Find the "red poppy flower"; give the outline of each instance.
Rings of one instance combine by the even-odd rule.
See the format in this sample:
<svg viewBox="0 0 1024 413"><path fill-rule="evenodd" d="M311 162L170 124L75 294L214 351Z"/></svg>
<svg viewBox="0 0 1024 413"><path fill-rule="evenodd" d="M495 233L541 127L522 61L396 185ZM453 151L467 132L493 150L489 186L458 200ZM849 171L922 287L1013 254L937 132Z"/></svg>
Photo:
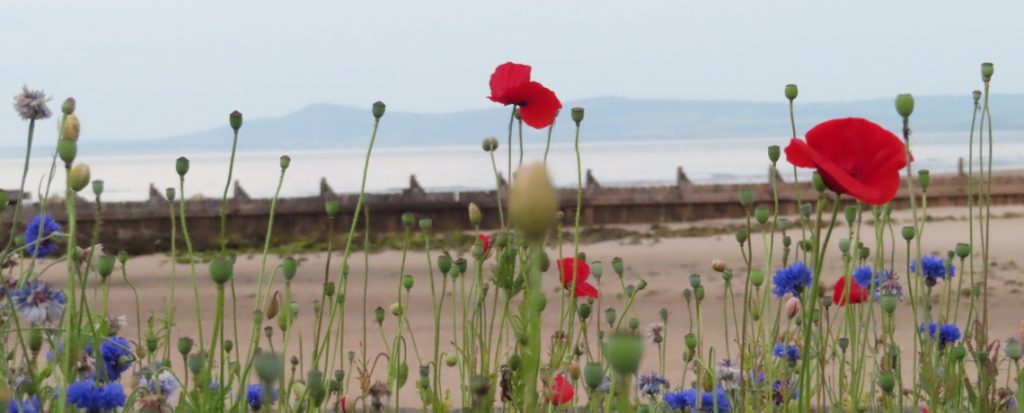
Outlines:
<svg viewBox="0 0 1024 413"><path fill-rule="evenodd" d="M584 261L572 258L562 258L559 263L559 270L563 287L568 289L573 287L573 278L575 278L575 286L574 295L577 297L589 297L598 298L598 292L596 288L587 282L590 275L590 269L588 264Z"/></svg>
<svg viewBox="0 0 1024 413"><path fill-rule="evenodd" d="M531 66L508 62L497 67L490 78L491 100L506 105L517 105L520 110L520 116L527 125L539 129L550 126L553 122L562 105L555 93L538 82L530 80Z"/></svg>
<svg viewBox="0 0 1024 413"><path fill-rule="evenodd" d="M785 150L787 160L796 167L816 168L828 187L836 192L848 194L859 200L872 205L880 205L892 200L900 185L900 170L906 166L905 146L899 137L878 125L862 118L846 118L826 121L809 130L806 135L806 141L793 138Z"/></svg>
<svg viewBox="0 0 1024 413"><path fill-rule="evenodd" d="M483 255L485 258L488 254L490 250L491 243L489 237L488 237L482 233L478 233L478 239L482 242L483 246Z"/></svg>
<svg viewBox="0 0 1024 413"><path fill-rule="evenodd" d="M554 377L554 383L549 390L549 399L552 404L556 406L568 403L572 401L574 396L574 390L571 382L564 377L563 374L559 374Z"/></svg>
<svg viewBox="0 0 1024 413"><path fill-rule="evenodd" d="M841 277L834 286L833 303L836 305L842 307L847 303L851 303L855 304L865 302L868 297L868 290L860 286L851 279L849 283L844 282L847 277ZM845 289L843 288L844 284L848 285L850 287L848 300L844 300Z"/></svg>

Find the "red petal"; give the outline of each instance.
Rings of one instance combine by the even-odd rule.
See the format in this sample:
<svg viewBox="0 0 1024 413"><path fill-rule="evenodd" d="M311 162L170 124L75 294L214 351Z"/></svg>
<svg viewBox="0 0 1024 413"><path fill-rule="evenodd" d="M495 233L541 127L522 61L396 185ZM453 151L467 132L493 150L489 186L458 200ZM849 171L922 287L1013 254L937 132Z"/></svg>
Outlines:
<svg viewBox="0 0 1024 413"><path fill-rule="evenodd" d="M584 283L580 284L578 282L574 295L577 297L586 297L597 298L599 294L598 290L595 287L588 283Z"/></svg>
<svg viewBox="0 0 1024 413"><path fill-rule="evenodd" d="M521 117L526 124L537 129L545 128L554 123L555 118L562 107L561 103L554 92L537 82L530 82L521 90L522 98L520 112Z"/></svg>
<svg viewBox="0 0 1024 413"><path fill-rule="evenodd" d="M555 405L560 405L572 401L574 394L573 388L570 382L565 379L563 375L560 374L554 378L554 384L551 389L551 397L550 401Z"/></svg>
<svg viewBox="0 0 1024 413"><path fill-rule="evenodd" d="M841 307L848 303L852 303L854 304L861 303L867 300L867 290L852 282L852 278L850 283L844 283L846 278L844 277L838 280L834 287L833 302L836 305ZM843 285L845 284L850 287L849 295L847 300L843 300L844 290Z"/></svg>
<svg viewBox="0 0 1024 413"><path fill-rule="evenodd" d="M516 96L511 96L510 93L521 86L530 82L531 70L531 66L507 62L497 67L490 78L491 100L506 105L519 103L519 100L515 100Z"/></svg>
<svg viewBox="0 0 1024 413"><path fill-rule="evenodd" d="M484 254L482 255L486 256L488 254L490 247L490 238L485 235L481 233L477 235L479 236L478 237L481 241L483 245L483 250Z"/></svg>
<svg viewBox="0 0 1024 413"><path fill-rule="evenodd" d="M559 261L559 270L562 283L564 288L570 288L572 284L573 274L575 276L577 287L586 282L590 275L590 269L588 264L584 261L572 258L564 258Z"/></svg>

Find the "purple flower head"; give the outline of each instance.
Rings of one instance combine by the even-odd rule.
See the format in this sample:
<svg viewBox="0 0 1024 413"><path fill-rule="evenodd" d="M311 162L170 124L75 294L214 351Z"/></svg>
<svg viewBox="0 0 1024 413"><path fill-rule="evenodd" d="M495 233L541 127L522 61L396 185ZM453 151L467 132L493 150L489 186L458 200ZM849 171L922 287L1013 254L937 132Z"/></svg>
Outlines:
<svg viewBox="0 0 1024 413"><path fill-rule="evenodd" d="M780 380L776 380L772 385L773 402L774 401L776 405L781 405L786 401L799 398L800 393L798 388L795 383L791 381L787 382L784 382Z"/></svg>
<svg viewBox="0 0 1024 413"><path fill-rule="evenodd" d="M27 226L24 234L25 248L26 253L30 256L38 258L44 258L53 255L59 248L52 235L58 232L61 228L59 224L48 215L37 215L31 220Z"/></svg>
<svg viewBox="0 0 1024 413"><path fill-rule="evenodd" d="M853 274L853 279L855 283L864 288L878 287L888 282L891 278L891 272L883 270L874 271L871 266L861 266L856 269Z"/></svg>
<svg viewBox="0 0 1024 413"><path fill-rule="evenodd" d="M641 375L638 379L637 383L640 393L652 397L659 395L663 389L669 387L669 382L663 377L653 372L649 372Z"/></svg>
<svg viewBox="0 0 1024 413"><path fill-rule="evenodd" d="M800 352L799 348L795 345L788 345L784 343L777 343L773 348L773 355L776 357L792 363L797 362L800 358Z"/></svg>
<svg viewBox="0 0 1024 413"><path fill-rule="evenodd" d="M66 302L66 297L62 291L53 289L47 284L37 281L31 281L21 288L15 289L10 292L10 296L19 315L32 325L55 324L61 319Z"/></svg>
<svg viewBox="0 0 1024 413"><path fill-rule="evenodd" d="M85 410L88 413L107 413L114 412L116 408L125 406L126 397L123 388L120 383L113 382L102 385L97 384L93 379L87 379L74 382L67 388L67 401L79 409Z"/></svg>
<svg viewBox="0 0 1024 413"><path fill-rule="evenodd" d="M663 399L668 406L675 410L690 411L697 406L697 389L690 389L688 390L684 390L672 392L668 392L664 395Z"/></svg>
<svg viewBox="0 0 1024 413"><path fill-rule="evenodd" d="M247 388L246 397L250 408L255 411L259 411L263 407L264 388L262 384L250 384ZM276 402L278 398L278 394L276 389L272 389L271 396L271 403Z"/></svg>
<svg viewBox="0 0 1024 413"><path fill-rule="evenodd" d="M131 364L134 360L134 356L131 351L131 345L126 338L115 336L104 340L100 346L106 374L108 379L112 381L116 381L120 379L122 373L130 368Z"/></svg>
<svg viewBox="0 0 1024 413"><path fill-rule="evenodd" d="M945 262L941 257L935 256L925 256L921 258L922 265L921 268L922 275L928 278L941 279L947 278L947 273L949 278L955 277L955 266L950 262L948 266L948 270ZM917 262L916 260L909 266L910 272L917 272Z"/></svg>
<svg viewBox="0 0 1024 413"><path fill-rule="evenodd" d="M731 411L731 407L728 396L722 387L718 387L714 392L706 392L701 394L701 402L700 411L708 413L726 413Z"/></svg>
<svg viewBox="0 0 1024 413"><path fill-rule="evenodd" d="M925 333L934 340L938 334L939 346L944 346L958 342L961 338L961 333L958 327L954 324L945 323L939 324L930 321L927 325L923 323L918 327L920 332Z"/></svg>
<svg viewBox="0 0 1024 413"><path fill-rule="evenodd" d="M788 267L778 270L773 277L772 281L775 286L773 292L777 297L782 298L788 293L794 296L799 296L803 290L810 286L813 280L811 270L802 262L796 262Z"/></svg>
<svg viewBox="0 0 1024 413"><path fill-rule="evenodd" d="M38 413L42 412L40 400L37 395L23 401L11 400L8 405L8 413Z"/></svg>
<svg viewBox="0 0 1024 413"><path fill-rule="evenodd" d="M15 96L13 106L17 113L25 120L37 120L49 118L51 116L51 112L46 104L51 99L41 90L29 90L26 84L23 88L21 93Z"/></svg>

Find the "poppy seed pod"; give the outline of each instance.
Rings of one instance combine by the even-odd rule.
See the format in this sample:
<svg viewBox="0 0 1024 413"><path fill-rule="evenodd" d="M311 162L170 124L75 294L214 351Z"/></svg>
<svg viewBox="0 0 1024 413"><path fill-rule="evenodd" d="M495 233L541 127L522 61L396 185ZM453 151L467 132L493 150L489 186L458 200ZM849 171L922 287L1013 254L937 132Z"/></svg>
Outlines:
<svg viewBox="0 0 1024 413"><path fill-rule="evenodd" d="M740 244L744 244L749 237L749 233L748 231L744 229L740 229L735 233L735 237L736 241Z"/></svg>
<svg viewBox="0 0 1024 413"><path fill-rule="evenodd" d="M418 223L420 230L424 232L428 232L432 230L432 220L429 218L421 218Z"/></svg>
<svg viewBox="0 0 1024 413"><path fill-rule="evenodd" d="M1020 341L1016 338L1010 337L1006 342L1004 349L1005 355L1010 359L1016 361L1021 360L1023 350Z"/></svg>
<svg viewBox="0 0 1024 413"><path fill-rule="evenodd" d="M74 192L78 192L85 188L89 184L91 171L87 164L79 164L72 168L68 176L68 185Z"/></svg>
<svg viewBox="0 0 1024 413"><path fill-rule="evenodd" d="M407 290L409 290L413 287L414 283L414 279L413 276L407 274L402 277L402 283L403 287Z"/></svg>
<svg viewBox="0 0 1024 413"><path fill-rule="evenodd" d="M235 110L229 114L229 124L236 133L242 126L243 120L243 116L241 112Z"/></svg>
<svg viewBox="0 0 1024 413"><path fill-rule="evenodd" d="M113 271L115 262L115 257L108 255L103 255L98 257L96 263L96 270L99 275L104 279L111 275Z"/></svg>
<svg viewBox="0 0 1024 413"><path fill-rule="evenodd" d="M781 148L777 145L770 145L768 148L768 153L769 159L772 164L776 164L779 159L781 155Z"/></svg>
<svg viewBox="0 0 1024 413"><path fill-rule="evenodd" d="M450 354L446 356L445 360L445 364L449 367L454 367L457 365L458 361L458 357L454 354Z"/></svg>
<svg viewBox="0 0 1024 413"><path fill-rule="evenodd" d="M703 286L699 286L694 288L694 296L698 303L699 303L704 300L705 294L705 290Z"/></svg>
<svg viewBox="0 0 1024 413"><path fill-rule="evenodd" d="M750 280L752 284L756 287L762 286L764 280L764 276L762 271L758 269L752 269L750 275Z"/></svg>
<svg viewBox="0 0 1024 413"><path fill-rule="evenodd" d="M975 104L979 104L978 103L982 95L982 92L979 90L975 90L973 91L972 92L972 97Z"/></svg>
<svg viewBox="0 0 1024 413"><path fill-rule="evenodd" d="M930 171L926 169L923 169L918 172L918 180L922 190L927 190L929 186L930 182Z"/></svg>
<svg viewBox="0 0 1024 413"><path fill-rule="evenodd" d="M696 288L701 286L702 285L701 280L701 275L695 273L690 275L689 280L691 287Z"/></svg>
<svg viewBox="0 0 1024 413"><path fill-rule="evenodd" d="M372 114L375 119L379 120L384 114L386 109L386 105L380 101L375 101L372 106Z"/></svg>
<svg viewBox="0 0 1024 413"><path fill-rule="evenodd" d="M528 239L536 241L541 239L548 232L555 222L553 218L558 208L558 200L556 191L552 184L546 168L542 163L535 163L521 167L510 191L509 211L512 222Z"/></svg>
<svg viewBox="0 0 1024 413"><path fill-rule="evenodd" d="M592 311L592 306L588 303L580 303L578 307L578 314L580 318L584 321L588 319Z"/></svg>
<svg viewBox="0 0 1024 413"><path fill-rule="evenodd" d="M886 371L881 374L878 379L878 387L886 393L891 394L895 386L895 377L891 371Z"/></svg>
<svg viewBox="0 0 1024 413"><path fill-rule="evenodd" d="M839 240L838 245L839 250L844 253L844 254L848 252L850 247L850 240L845 238Z"/></svg>
<svg viewBox="0 0 1024 413"><path fill-rule="evenodd" d="M962 361L966 356L967 352L965 347L961 346L956 346L951 349L951 356L957 361ZM981 351L978 355L980 356Z"/></svg>
<svg viewBox="0 0 1024 413"><path fill-rule="evenodd" d="M193 339L189 337L180 337L177 341L177 348L179 353L183 356L188 355L191 351L193 347L194 343Z"/></svg>
<svg viewBox="0 0 1024 413"><path fill-rule="evenodd" d="M994 74L994 66L991 62L986 62L981 64L981 70L982 80L985 82L989 82Z"/></svg>
<svg viewBox="0 0 1024 413"><path fill-rule="evenodd" d="M603 353L612 369L621 374L631 374L636 372L643 354L643 342L638 335L631 334L615 333L603 345L604 352Z"/></svg>
<svg viewBox="0 0 1024 413"><path fill-rule="evenodd" d="M602 261L593 261L590 266L591 268L591 275L598 279L600 279L603 275L603 269L604 269Z"/></svg>
<svg viewBox="0 0 1024 413"><path fill-rule="evenodd" d="M282 261L281 265L282 275L285 279L285 280L290 282L295 276L297 272L297 261L291 257L287 257Z"/></svg>
<svg viewBox="0 0 1024 413"><path fill-rule="evenodd" d="M446 253L439 256L437 260L437 264L438 268L442 274L447 274L451 268L453 264L453 260L449 254Z"/></svg>
<svg viewBox="0 0 1024 413"><path fill-rule="evenodd" d="M165 197L166 197L168 201L174 201L176 197L176 192L175 188L171 187L169 187L165 189Z"/></svg>
<svg viewBox="0 0 1024 413"><path fill-rule="evenodd" d="M190 354L187 359L187 363L189 370L194 376L198 376L202 371L205 364L205 355L202 352L194 354Z"/></svg>
<svg viewBox="0 0 1024 413"><path fill-rule="evenodd" d="M77 144L75 141L62 139L58 141L57 150L58 155L62 161L64 161L65 165L69 165L72 164L77 155Z"/></svg>
<svg viewBox="0 0 1024 413"><path fill-rule="evenodd" d="M630 318L627 323L628 328L631 330L636 331L639 327L639 321L638 319L634 317L635 318Z"/></svg>
<svg viewBox="0 0 1024 413"><path fill-rule="evenodd" d="M755 217L758 223L762 225L766 224L770 217L770 210L766 207L757 207L755 210Z"/></svg>
<svg viewBox="0 0 1024 413"><path fill-rule="evenodd" d="M80 134L80 122L77 116L73 114L67 116L62 125L61 134L61 139L63 140L78 141Z"/></svg>
<svg viewBox="0 0 1024 413"><path fill-rule="evenodd" d="M692 351L696 348L697 344L697 338L693 333L689 333L685 336L684 340L686 347L691 351Z"/></svg>
<svg viewBox="0 0 1024 413"><path fill-rule="evenodd" d="M588 388L592 391L598 388L601 384L604 378L604 367L599 363L595 363L591 362L584 365L583 372L584 382Z"/></svg>
<svg viewBox="0 0 1024 413"><path fill-rule="evenodd" d="M912 226L904 226L901 230L901 234L904 239L908 241L914 239L916 232L915 228Z"/></svg>
<svg viewBox="0 0 1024 413"><path fill-rule="evenodd" d="M617 317L617 313L615 309L611 307L605 309L605 316L607 323L608 321L609 326L614 326L615 321Z"/></svg>
<svg viewBox="0 0 1024 413"><path fill-rule="evenodd" d="M253 365L258 377L262 383L271 384L275 383L281 376L283 372L283 361L281 357L272 353L260 352L254 358Z"/></svg>
<svg viewBox="0 0 1024 413"><path fill-rule="evenodd" d="M328 217L332 218L338 214L340 207L339 203L335 201L326 201L325 204L325 211Z"/></svg>
<svg viewBox="0 0 1024 413"><path fill-rule="evenodd" d="M333 282L328 282L324 284L324 292L325 296L329 297L333 297L333 296L336 291L336 284Z"/></svg>
<svg viewBox="0 0 1024 413"><path fill-rule="evenodd" d="M574 122L578 127L584 118L584 114L585 110L581 107L573 107L571 110L571 117Z"/></svg>
<svg viewBox="0 0 1024 413"><path fill-rule="evenodd" d="M798 95L798 89L797 85L793 84L787 84L784 89L784 94L787 99L791 101L795 100Z"/></svg>
<svg viewBox="0 0 1024 413"><path fill-rule="evenodd" d="M382 325L386 315L385 309L383 307L379 306L374 310L374 320L380 325Z"/></svg>
<svg viewBox="0 0 1024 413"><path fill-rule="evenodd" d="M209 265L209 273L213 281L218 284L222 285L231 279L233 272L233 264L230 260L223 258L212 259Z"/></svg>
<svg viewBox="0 0 1024 413"><path fill-rule="evenodd" d="M739 199L740 203L743 207L748 208L753 205L753 192L748 189L744 189L739 192Z"/></svg>
<svg viewBox="0 0 1024 413"><path fill-rule="evenodd" d="M231 340L225 340L222 344L225 351L226 352L230 353L233 349L235 343Z"/></svg>
<svg viewBox="0 0 1024 413"><path fill-rule="evenodd" d="M809 218L813 211L814 207L809 203L802 203L799 208L800 212L801 215L805 218Z"/></svg>
<svg viewBox="0 0 1024 413"><path fill-rule="evenodd" d="M104 189L104 181L102 180L94 180L92 183L92 188L94 195L99 196L103 193Z"/></svg>
<svg viewBox="0 0 1024 413"><path fill-rule="evenodd" d="M70 115L74 114L76 107L76 100L72 97L67 97L63 102L61 107L63 115Z"/></svg>
<svg viewBox="0 0 1024 413"><path fill-rule="evenodd" d="M457 268L460 274L465 274L465 273L468 269L468 261L464 258L459 258L455 260L455 265Z"/></svg>
<svg viewBox="0 0 1024 413"><path fill-rule="evenodd" d="M493 137L485 137L482 142L482 146L483 150L487 152L491 152L495 151L498 147L499 143L497 139Z"/></svg>
<svg viewBox="0 0 1024 413"><path fill-rule="evenodd" d="M479 226L482 219L482 213L479 207L474 203L470 202L468 206L468 215L470 223L474 226Z"/></svg>
<svg viewBox="0 0 1024 413"><path fill-rule="evenodd" d="M188 173L190 165L189 159L185 157L179 157L176 161L175 167L177 174L181 177L185 176Z"/></svg>
<svg viewBox="0 0 1024 413"><path fill-rule="evenodd" d="M971 245L966 243L958 243L955 248L955 252L956 256L960 258L964 258L968 257L971 253Z"/></svg>
<svg viewBox="0 0 1024 413"><path fill-rule="evenodd" d="M280 157L280 167L282 170L286 170L290 165L291 159L288 155L284 155Z"/></svg>
<svg viewBox="0 0 1024 413"><path fill-rule="evenodd" d="M844 214L848 225L851 225L856 222L857 214L858 216L858 211L856 207L851 205L852 206L847 206L844 210Z"/></svg>
<svg viewBox="0 0 1024 413"><path fill-rule="evenodd" d="M898 94L895 100L895 107L897 112L901 117L906 118L910 117L914 109L914 99L911 94Z"/></svg>
<svg viewBox="0 0 1024 413"><path fill-rule="evenodd" d="M612 260L612 265L613 269L620 278L623 277L624 271L624 263L622 257L614 257Z"/></svg>

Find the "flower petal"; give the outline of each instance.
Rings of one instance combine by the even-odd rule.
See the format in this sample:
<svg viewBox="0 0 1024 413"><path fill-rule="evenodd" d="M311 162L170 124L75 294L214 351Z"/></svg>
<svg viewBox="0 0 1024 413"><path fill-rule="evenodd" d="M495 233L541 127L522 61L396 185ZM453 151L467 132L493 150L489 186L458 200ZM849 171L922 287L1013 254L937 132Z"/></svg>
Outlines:
<svg viewBox="0 0 1024 413"><path fill-rule="evenodd" d="M520 103L509 93L530 82L531 70L531 66L509 62L506 62L495 69L490 78L490 83L491 95L489 99L495 102L507 105Z"/></svg>
<svg viewBox="0 0 1024 413"><path fill-rule="evenodd" d="M585 283L579 283L576 285L575 296L578 297L586 297L597 298L599 294L598 290L594 286L589 283L583 282Z"/></svg>
<svg viewBox="0 0 1024 413"><path fill-rule="evenodd" d="M520 109L520 113L521 117L526 124L537 129L545 128L554 123L555 118L562 107L561 103L554 92L537 82L529 82L517 92L521 94Z"/></svg>

